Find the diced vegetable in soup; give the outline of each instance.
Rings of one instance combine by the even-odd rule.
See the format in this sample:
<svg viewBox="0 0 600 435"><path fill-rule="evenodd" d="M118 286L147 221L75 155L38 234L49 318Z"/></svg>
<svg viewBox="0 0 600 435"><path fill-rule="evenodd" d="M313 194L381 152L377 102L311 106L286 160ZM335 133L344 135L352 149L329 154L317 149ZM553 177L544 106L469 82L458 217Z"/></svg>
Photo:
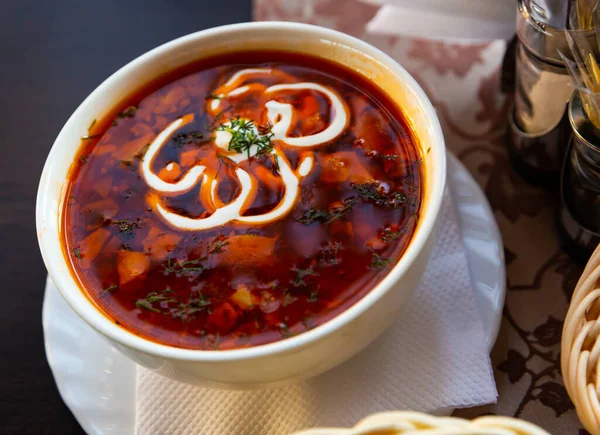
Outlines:
<svg viewBox="0 0 600 435"><path fill-rule="evenodd" d="M376 85L344 67L308 56L275 52L250 52L205 59L159 78L128 97L110 114L91 125L69 175L62 225L65 249L74 274L84 291L106 316L131 332L165 345L202 350L235 349L275 342L322 325L360 300L392 269L407 247L416 228L422 200L423 174L420 149L402 113Z"/></svg>

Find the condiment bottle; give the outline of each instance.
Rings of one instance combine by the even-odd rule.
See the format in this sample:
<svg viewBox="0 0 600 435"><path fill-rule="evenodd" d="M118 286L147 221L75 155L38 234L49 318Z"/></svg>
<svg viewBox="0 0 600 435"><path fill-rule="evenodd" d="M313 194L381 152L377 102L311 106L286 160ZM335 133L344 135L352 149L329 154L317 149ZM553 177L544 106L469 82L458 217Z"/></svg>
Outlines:
<svg viewBox="0 0 600 435"><path fill-rule="evenodd" d="M572 12L574 3L566 0L518 0L516 62L514 109L509 117L509 153L515 169L529 182L555 191L558 186L560 164L569 133L568 121L565 113L567 104L573 92L568 73L559 55L559 51L566 54L570 52L564 30L568 28L569 16ZM594 36L592 30L589 35Z"/></svg>
<svg viewBox="0 0 600 435"><path fill-rule="evenodd" d="M600 132L593 125L585 113L579 93L575 93L569 104L568 113L569 124L572 134L566 153L561 172L560 189L560 202L557 217L557 226L563 249L569 253L573 259L584 265L600 242Z"/></svg>

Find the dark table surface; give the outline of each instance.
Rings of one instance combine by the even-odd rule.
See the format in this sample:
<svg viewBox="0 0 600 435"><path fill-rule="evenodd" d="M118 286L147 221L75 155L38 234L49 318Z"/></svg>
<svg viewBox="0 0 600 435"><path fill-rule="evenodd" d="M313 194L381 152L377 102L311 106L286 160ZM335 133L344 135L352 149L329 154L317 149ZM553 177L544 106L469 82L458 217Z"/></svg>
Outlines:
<svg viewBox="0 0 600 435"><path fill-rule="evenodd" d="M61 127L84 98L109 75L128 62L151 48L183 35L207 28L251 19L251 0L181 0L174 2L151 0L89 2L72 0L44 1L1 1L0 4L0 161L0 281L3 285L0 326L0 434L60 434L81 433L80 427L60 398L45 357L41 319L41 312L46 272L37 245L34 214L36 189L46 156Z"/></svg>

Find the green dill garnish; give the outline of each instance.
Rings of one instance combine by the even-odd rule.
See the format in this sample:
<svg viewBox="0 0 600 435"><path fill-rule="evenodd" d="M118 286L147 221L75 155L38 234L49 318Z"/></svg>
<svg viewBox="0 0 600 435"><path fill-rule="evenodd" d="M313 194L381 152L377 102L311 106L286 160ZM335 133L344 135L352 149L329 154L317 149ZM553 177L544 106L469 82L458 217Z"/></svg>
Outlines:
<svg viewBox="0 0 600 435"><path fill-rule="evenodd" d="M306 268L299 268L293 266L291 270L296 274L290 282L291 285L295 287L305 287L309 284L304 279L319 275L314 269L313 266L310 266Z"/></svg>
<svg viewBox="0 0 600 435"><path fill-rule="evenodd" d="M113 293L117 288L118 290L118 285L114 284L106 288L101 291L100 297L104 297L109 294Z"/></svg>
<svg viewBox="0 0 600 435"><path fill-rule="evenodd" d="M284 297L282 303L283 306L286 307L288 306L297 300L298 299L291 294L287 292L285 292Z"/></svg>
<svg viewBox="0 0 600 435"><path fill-rule="evenodd" d="M77 204L77 200L75 196L72 194L70 194L68 198L71 202L68 204L69 206Z"/></svg>
<svg viewBox="0 0 600 435"><path fill-rule="evenodd" d="M280 170L279 161L278 156L274 154L272 160L274 168L278 171Z"/></svg>
<svg viewBox="0 0 600 435"><path fill-rule="evenodd" d="M342 200L342 206L335 208L331 211L319 209L307 209L302 216L295 219L304 225L310 225L318 221L328 224L345 216L349 212L350 212L359 200L359 197L350 197Z"/></svg>
<svg viewBox="0 0 600 435"><path fill-rule="evenodd" d="M220 235L210 241L208 245L206 254L198 258L184 261L173 260L169 255L163 272L166 274L174 273L178 276L186 276L200 274L206 270L207 266L206 264L212 255L221 253L228 244L228 237Z"/></svg>
<svg viewBox="0 0 600 435"><path fill-rule="evenodd" d="M235 163L230 159L228 157L218 153L216 155L218 162L219 165L216 174L215 178L217 178L221 170L222 166L225 166L229 168L229 169L233 169L235 165Z"/></svg>
<svg viewBox="0 0 600 435"><path fill-rule="evenodd" d="M215 94L210 94L208 95L207 95L205 99L214 99L219 100L223 98L219 95Z"/></svg>
<svg viewBox="0 0 600 435"><path fill-rule="evenodd" d="M406 203L407 199L406 195L401 192L391 192L387 193L383 191L385 189L376 182L371 182L369 183L364 183L360 184L354 183L352 185L354 189L358 192L361 198L365 201L375 203L376 205L383 206L392 207L395 209Z"/></svg>
<svg viewBox="0 0 600 435"><path fill-rule="evenodd" d="M123 166L128 167L132 166L132 162L128 160L122 160L121 163Z"/></svg>
<svg viewBox="0 0 600 435"><path fill-rule="evenodd" d="M291 337L293 335L290 330L287 324L283 323L279 323L280 335L281 333L282 337L287 338Z"/></svg>
<svg viewBox="0 0 600 435"><path fill-rule="evenodd" d="M93 140L103 135L101 133L92 135L89 134L95 125L97 121L95 118L90 124L88 127L87 132L89 133L86 135L81 137L81 140L85 141L88 140Z"/></svg>
<svg viewBox="0 0 600 435"><path fill-rule="evenodd" d="M338 241L333 242L329 242L322 247L319 251L319 259L318 261L320 266L323 267L331 266L340 264L341 260L338 255L339 250L342 249L342 243Z"/></svg>
<svg viewBox="0 0 600 435"><path fill-rule="evenodd" d="M139 107L137 106L130 106L118 114L116 118L112 121L111 125L113 126L117 126L118 124L118 119L133 118L135 115Z"/></svg>
<svg viewBox="0 0 600 435"><path fill-rule="evenodd" d="M392 161L397 160L398 156L397 154L380 154L381 158L385 160Z"/></svg>
<svg viewBox="0 0 600 435"><path fill-rule="evenodd" d="M135 303L135 304L137 308L144 309L158 313L160 313L161 312L157 309L153 307L152 303L145 299L138 299Z"/></svg>
<svg viewBox="0 0 600 435"><path fill-rule="evenodd" d="M221 163L230 168L234 168L235 164L230 158L226 156L219 153L217 153L216 156L220 164L222 164Z"/></svg>
<svg viewBox="0 0 600 435"><path fill-rule="evenodd" d="M341 218L351 211L355 204L358 202L359 198L355 197L350 197L342 200L343 206L334 208L329 214L329 216L325 223L328 224L336 220Z"/></svg>
<svg viewBox="0 0 600 435"><path fill-rule="evenodd" d="M208 255L221 253L228 244L229 244L227 236L220 235L216 237L209 243L208 248Z"/></svg>
<svg viewBox="0 0 600 435"><path fill-rule="evenodd" d="M387 243L391 241L399 239L404 233L404 230L401 230L395 231L389 228L385 228L381 233L380 236L381 240Z"/></svg>
<svg viewBox="0 0 600 435"><path fill-rule="evenodd" d="M130 106L116 116L120 119L129 118L133 118L135 115L139 107L137 106Z"/></svg>
<svg viewBox="0 0 600 435"><path fill-rule="evenodd" d="M211 302L209 300L204 294L198 293L197 296L191 297L186 303L181 303L176 307L170 310L170 314L173 318L181 320L187 323L194 317L201 312L208 310Z"/></svg>
<svg viewBox="0 0 600 435"><path fill-rule="evenodd" d="M158 313L161 313L161 309L166 309L169 303L178 302L172 295L173 291L168 287L161 292L154 291L149 293L143 298L136 300L136 307L141 308ZM154 307L153 303L162 303L158 308Z"/></svg>
<svg viewBox="0 0 600 435"><path fill-rule="evenodd" d="M117 226L120 233L123 233L129 236L133 234L136 229L140 228L139 219L135 220L125 219L118 220L112 220L110 223Z"/></svg>
<svg viewBox="0 0 600 435"><path fill-rule="evenodd" d="M89 156L87 155L81 155L79 158L80 162L83 164L87 163Z"/></svg>
<svg viewBox="0 0 600 435"><path fill-rule="evenodd" d="M218 113L215 117L214 121L210 124L209 129L210 130L215 130L218 126L218 125L225 114L233 109L233 105L229 105L229 106Z"/></svg>
<svg viewBox="0 0 600 435"><path fill-rule="evenodd" d="M134 156L134 158L139 159L137 160L143 161L146 153L150 146L149 142L148 144L144 145Z"/></svg>
<svg viewBox="0 0 600 435"><path fill-rule="evenodd" d="M112 223L113 224L118 226L119 232L124 233L130 235L134 232L133 231L140 227L139 224L138 220L133 221L135 220L121 219L123 220L113 220Z"/></svg>
<svg viewBox="0 0 600 435"><path fill-rule="evenodd" d="M174 273L178 275L188 275L198 273L202 273L205 269L203 262L205 261L205 257L201 257L193 260L182 261L174 260L169 256L166 263L164 270L166 274Z"/></svg>
<svg viewBox="0 0 600 435"><path fill-rule="evenodd" d="M312 303L314 303L318 301L318 297L319 295L317 290L312 290L307 299L307 302Z"/></svg>
<svg viewBox="0 0 600 435"><path fill-rule="evenodd" d="M110 292L114 290L119 287L115 284L112 285L102 290L103 293L108 292Z"/></svg>
<svg viewBox="0 0 600 435"><path fill-rule="evenodd" d="M220 348L220 333L217 333L213 342L212 343L208 343L210 344L210 348L214 350L219 350Z"/></svg>
<svg viewBox="0 0 600 435"><path fill-rule="evenodd" d="M173 319L177 319L187 323L191 320L199 313L208 309L210 302L206 296L197 292L193 293L187 301L181 301L174 296L173 290L167 287L166 289L160 292L150 292L143 298L138 299L136 302L137 307L165 315L170 315Z"/></svg>
<svg viewBox="0 0 600 435"><path fill-rule="evenodd" d="M329 216L329 212L325 210L317 209L311 209L306 210L302 216L295 219L304 225L310 225L317 221L326 221Z"/></svg>
<svg viewBox="0 0 600 435"><path fill-rule="evenodd" d="M372 252L372 256L371 260L370 267L374 269L381 269L389 264L392 261L388 258L384 257L380 255L375 252Z"/></svg>
<svg viewBox="0 0 600 435"><path fill-rule="evenodd" d="M236 152L241 154L246 153L250 160L252 148L256 148L255 155L264 155L273 151L273 145L271 141L274 134L264 128L257 128L252 120L246 120L239 117L229 119L229 122L220 125L215 129L218 131L225 131L231 134L231 138L229 142L228 150ZM265 134L260 133L261 129Z"/></svg>
<svg viewBox="0 0 600 435"><path fill-rule="evenodd" d="M172 137L172 141L176 143L178 147L182 148L181 147L192 144L199 145L206 142L215 139L212 137L205 137L205 135L199 131L191 131L189 132L182 132L177 134Z"/></svg>
<svg viewBox="0 0 600 435"><path fill-rule="evenodd" d="M81 249L79 247L75 247L73 250L73 252L74 256L78 259L80 259L82 258Z"/></svg>
<svg viewBox="0 0 600 435"><path fill-rule="evenodd" d="M168 287L161 292L151 292L143 299L150 303L161 302L167 302L165 303L173 302L178 302L170 295L174 292Z"/></svg>

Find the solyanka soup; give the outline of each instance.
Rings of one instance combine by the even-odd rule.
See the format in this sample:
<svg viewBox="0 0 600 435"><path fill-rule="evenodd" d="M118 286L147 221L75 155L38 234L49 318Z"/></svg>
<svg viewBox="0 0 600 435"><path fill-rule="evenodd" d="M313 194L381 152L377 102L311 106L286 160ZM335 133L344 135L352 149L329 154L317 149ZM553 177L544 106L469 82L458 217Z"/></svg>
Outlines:
<svg viewBox="0 0 600 435"><path fill-rule="evenodd" d="M247 52L206 59L163 76L127 97L111 115L92 123L70 172L62 211L62 236L74 277L100 310L122 327L152 341L176 347L204 350L243 348L278 341L320 325L354 304L376 285L403 255L417 226L423 195L423 175L420 149L400 110L372 83L344 67L309 56L276 52Z"/></svg>

